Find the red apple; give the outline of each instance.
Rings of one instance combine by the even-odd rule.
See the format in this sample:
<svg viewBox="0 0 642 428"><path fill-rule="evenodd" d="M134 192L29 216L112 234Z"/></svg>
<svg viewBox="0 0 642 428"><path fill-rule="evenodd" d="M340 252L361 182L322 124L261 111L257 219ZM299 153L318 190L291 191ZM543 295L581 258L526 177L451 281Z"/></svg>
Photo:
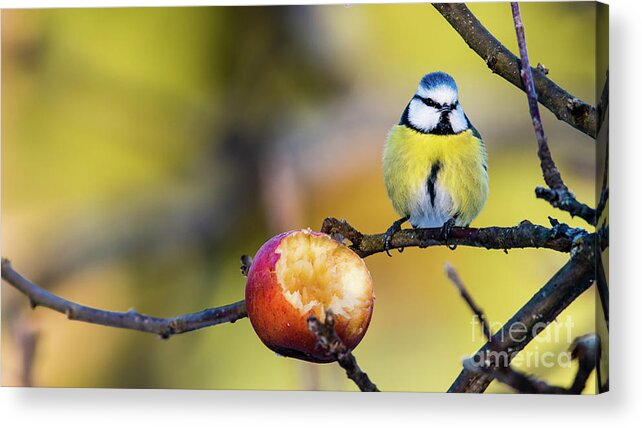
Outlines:
<svg viewBox="0 0 642 428"><path fill-rule="evenodd" d="M328 235L307 230L288 231L271 239L260 248L252 262L248 273L245 294L248 316L255 331L266 346L279 354L314 362L332 362L323 349L316 346L316 338L309 330L307 320L312 314L324 322L326 310L331 309L335 316L335 329L344 344L350 349L354 349L365 335L373 310L374 296L371 276L363 260L349 248L331 239Z"/></svg>

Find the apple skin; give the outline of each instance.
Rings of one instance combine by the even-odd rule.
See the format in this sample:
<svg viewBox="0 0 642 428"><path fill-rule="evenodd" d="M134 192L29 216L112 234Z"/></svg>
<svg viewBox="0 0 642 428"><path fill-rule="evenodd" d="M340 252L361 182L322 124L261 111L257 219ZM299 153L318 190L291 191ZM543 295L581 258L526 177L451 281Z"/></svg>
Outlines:
<svg viewBox="0 0 642 428"><path fill-rule="evenodd" d="M275 265L282 255L276 252L284 238L296 233L306 233L324 239L331 239L328 235L308 230L294 230L277 235L265 243L259 250L253 260L248 272L245 296L248 316L255 331L261 340L268 348L281 355L318 363L327 363L335 360L326 355L325 351L317 346L315 335L309 330L307 319L315 314L312 309L303 314L286 299L281 286L278 282ZM355 349L365 334L371 319L374 300L374 295L371 288L368 312L355 321L335 313L335 331L349 349ZM353 253L359 263L364 263L359 256ZM346 251L352 251L345 246Z"/></svg>

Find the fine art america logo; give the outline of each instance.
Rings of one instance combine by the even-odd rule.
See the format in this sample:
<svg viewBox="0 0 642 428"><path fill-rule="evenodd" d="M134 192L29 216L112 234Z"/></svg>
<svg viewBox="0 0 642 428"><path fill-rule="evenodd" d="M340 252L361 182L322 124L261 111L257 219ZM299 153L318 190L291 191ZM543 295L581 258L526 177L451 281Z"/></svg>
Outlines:
<svg viewBox="0 0 642 428"><path fill-rule="evenodd" d="M494 366L505 367L509 364L513 367L538 368L538 367L551 368L555 366L565 368L571 366L571 352L567 350L574 338L572 331L575 324L569 315L563 320L548 324L541 322L536 323L531 327L522 322L517 322L504 326L500 323L489 323L491 330L497 332L496 337L501 344L508 340L515 345L504 350L496 350L491 343L488 351L482 355L476 354L467 363L480 367L487 367ZM474 342L484 335L478 318L474 316L471 321L471 338ZM566 343L563 351L542 350L537 344L559 344ZM523 345L527 342L529 337L534 337L528 350L522 350Z"/></svg>

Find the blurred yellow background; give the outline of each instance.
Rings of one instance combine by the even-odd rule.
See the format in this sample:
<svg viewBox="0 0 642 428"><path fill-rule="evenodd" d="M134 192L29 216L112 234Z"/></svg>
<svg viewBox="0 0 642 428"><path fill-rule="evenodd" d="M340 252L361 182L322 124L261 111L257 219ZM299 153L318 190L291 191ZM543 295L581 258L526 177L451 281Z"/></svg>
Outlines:
<svg viewBox="0 0 642 428"><path fill-rule="evenodd" d="M464 110L487 142L491 197L473 226L512 226L524 219L547 226L549 215L573 225L585 225L534 197L534 187L542 182L525 95L493 73L431 6L424 4L299 7L245 7L17 10L2 11L2 252L17 270L54 293L83 304L114 310L136 309L157 316L173 316L243 299L244 279L239 272L239 255L254 253L266 239L283 230L305 227L319 229L325 216L345 218L364 233L384 232L396 216L386 196L380 167L383 142L425 73L442 69L456 77ZM277 356L261 344L247 319L162 340L152 335L75 322L44 308L31 312L27 299L2 283L2 384L23 384L25 341L37 333L37 348L31 371L33 385L67 387L356 390L337 364L317 365ZM460 247L454 252L445 248L409 249L390 258L380 254L365 259L373 277L377 299L370 329L354 353L362 367L383 391L445 391L460 371L462 359L484 344L467 307L442 272L446 260L456 267L470 291L496 328L522 306L568 258L548 250L491 251ZM544 63L555 82L586 102L595 103L595 5L591 3L524 3L522 9L531 61ZM566 181L581 201L594 205L595 143L542 109L550 146ZM592 288L560 315L559 324L573 323L569 338L563 329L559 340L534 340L525 353L564 352L574 337L595 331L595 294ZM517 51L509 3L470 4L471 11L513 52ZM570 385L576 369L529 365L521 368L555 384ZM494 382L488 391L510 392ZM593 376L586 391L594 390Z"/></svg>

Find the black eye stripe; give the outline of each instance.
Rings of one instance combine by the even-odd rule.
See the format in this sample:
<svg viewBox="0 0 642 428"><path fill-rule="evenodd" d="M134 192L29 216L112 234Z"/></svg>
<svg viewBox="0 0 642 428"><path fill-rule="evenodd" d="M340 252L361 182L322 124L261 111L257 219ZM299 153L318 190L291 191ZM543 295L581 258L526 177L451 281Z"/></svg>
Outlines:
<svg viewBox="0 0 642 428"><path fill-rule="evenodd" d="M429 98L425 98L418 95L415 95L414 99L415 98L423 102L425 105L439 109L448 107L451 111L452 110L456 109L458 102L459 101L456 101L450 105L446 104L440 104L434 101L433 99Z"/></svg>
<svg viewBox="0 0 642 428"><path fill-rule="evenodd" d="M434 107L437 108L440 106L430 98L421 98L420 96L420 98L423 102L425 104L430 107Z"/></svg>

